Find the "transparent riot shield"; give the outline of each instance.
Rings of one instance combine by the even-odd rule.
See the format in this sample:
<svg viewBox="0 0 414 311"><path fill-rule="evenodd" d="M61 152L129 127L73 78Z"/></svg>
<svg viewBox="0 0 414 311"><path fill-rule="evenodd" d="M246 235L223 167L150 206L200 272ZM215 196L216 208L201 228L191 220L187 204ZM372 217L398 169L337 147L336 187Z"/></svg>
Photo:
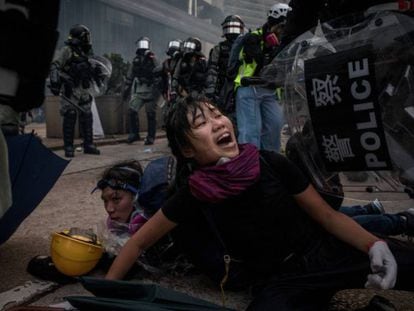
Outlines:
<svg viewBox="0 0 414 311"><path fill-rule="evenodd" d="M373 13L345 16L323 24L299 37L284 49L271 63L262 70L261 78L271 85L283 86L284 92L283 102L291 136L286 145L286 154L295 158L311 177L316 187L321 191L338 198L344 195L352 198L354 192L366 192L367 200L377 197L394 200L408 200L413 197L414 177L414 19L403 14L386 11Z"/></svg>
<svg viewBox="0 0 414 311"><path fill-rule="evenodd" d="M104 94L106 90L108 81L110 79L112 72L112 65L109 59L101 56L94 55L88 59L93 71L97 73L97 77L93 80L91 84L90 91L93 96L99 96ZM96 81L100 81L99 83Z"/></svg>

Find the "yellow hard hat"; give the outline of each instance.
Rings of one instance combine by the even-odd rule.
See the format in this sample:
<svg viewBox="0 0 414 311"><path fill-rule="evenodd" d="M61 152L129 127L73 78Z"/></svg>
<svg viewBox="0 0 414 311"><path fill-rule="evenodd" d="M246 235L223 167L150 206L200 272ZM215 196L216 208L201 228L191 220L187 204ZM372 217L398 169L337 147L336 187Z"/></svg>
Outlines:
<svg viewBox="0 0 414 311"><path fill-rule="evenodd" d="M69 235L67 230L62 232L56 232L52 234L51 249L51 254L52 260L58 270L62 273L69 276L79 276L90 272L97 264L103 253L103 248L100 244L90 240L86 237L81 235Z"/></svg>

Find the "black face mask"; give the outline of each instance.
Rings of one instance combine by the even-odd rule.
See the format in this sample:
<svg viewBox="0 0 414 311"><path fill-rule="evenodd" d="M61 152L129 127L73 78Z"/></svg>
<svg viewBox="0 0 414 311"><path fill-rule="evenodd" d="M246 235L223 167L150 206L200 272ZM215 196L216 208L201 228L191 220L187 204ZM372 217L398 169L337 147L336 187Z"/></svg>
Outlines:
<svg viewBox="0 0 414 311"><path fill-rule="evenodd" d="M234 42L240 34L234 33L230 33L232 34L226 34L225 36L226 40L231 41L229 42Z"/></svg>
<svg viewBox="0 0 414 311"><path fill-rule="evenodd" d="M55 1L41 0L33 0L31 1L26 1L22 4L14 4L12 9L6 9L0 12L0 46L5 47L0 49L0 65L3 69L13 73L17 80L17 85L12 94L0 94L0 104L8 105L18 112L26 111L40 106L44 100L45 81L49 73L50 64L52 60L58 37L57 26L59 7L59 0ZM27 47L30 47L30 57L27 57Z"/></svg>

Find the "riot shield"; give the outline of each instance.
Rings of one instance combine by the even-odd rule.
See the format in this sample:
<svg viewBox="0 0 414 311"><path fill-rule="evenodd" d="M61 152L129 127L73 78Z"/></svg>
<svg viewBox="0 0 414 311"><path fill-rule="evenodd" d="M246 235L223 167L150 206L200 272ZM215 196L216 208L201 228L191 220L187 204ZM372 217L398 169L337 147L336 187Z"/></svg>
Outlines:
<svg viewBox="0 0 414 311"><path fill-rule="evenodd" d="M101 56L93 55L88 60L91 65L93 72L97 72L98 77L92 81L90 89L91 94L95 97L95 96L99 96L104 94L106 90L108 81L111 76L112 72L112 64L109 59ZM95 80L100 80L100 83L99 83Z"/></svg>
<svg viewBox="0 0 414 311"><path fill-rule="evenodd" d="M288 142L286 151L288 156L293 152L319 189L329 194L340 196L343 191L350 198L354 191L372 193L376 197L383 195L394 200L408 200L407 194L413 198L414 176L414 77L413 73L414 53L414 19L403 14L386 11L372 13L344 16L320 25L315 29L305 33L283 49L271 63L262 70L261 78L271 84L283 86L285 115L292 135Z"/></svg>

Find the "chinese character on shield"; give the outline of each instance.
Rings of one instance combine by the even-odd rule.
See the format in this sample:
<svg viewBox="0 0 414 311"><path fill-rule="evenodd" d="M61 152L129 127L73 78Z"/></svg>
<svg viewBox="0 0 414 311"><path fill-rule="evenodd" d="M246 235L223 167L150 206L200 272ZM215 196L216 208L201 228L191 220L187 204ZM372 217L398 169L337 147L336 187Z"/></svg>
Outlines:
<svg viewBox="0 0 414 311"><path fill-rule="evenodd" d="M313 89L311 93L313 95L316 107L326 106L329 104L333 105L342 101L340 96L341 88L336 85L338 81L338 76L335 75L333 79L331 79L331 75L327 75L325 80L317 79L312 79Z"/></svg>
<svg viewBox="0 0 414 311"><path fill-rule="evenodd" d="M349 158L355 156L352 151L349 138L338 138L337 135L331 135L329 136L322 136L323 141L322 144L324 148L324 152L326 157L328 161L333 162L343 162L345 158Z"/></svg>

